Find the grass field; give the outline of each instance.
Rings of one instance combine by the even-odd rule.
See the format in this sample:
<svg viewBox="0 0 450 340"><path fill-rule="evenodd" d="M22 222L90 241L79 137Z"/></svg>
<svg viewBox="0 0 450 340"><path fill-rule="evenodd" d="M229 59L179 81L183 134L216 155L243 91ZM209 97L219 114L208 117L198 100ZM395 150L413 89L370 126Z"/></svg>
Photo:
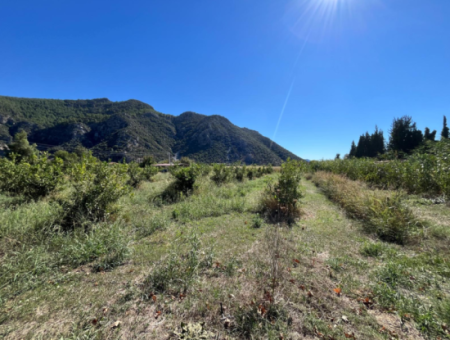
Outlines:
<svg viewBox="0 0 450 340"><path fill-rule="evenodd" d="M402 223L414 223L402 237L402 242L386 242L377 228L384 221L382 233L393 225L391 215L368 214L365 205L369 202L392 202L393 192L371 189L364 184L339 177L329 178L327 174L319 173L302 180L301 218L293 226L266 223L259 215L261 198L268 177L277 178L277 173L250 181L227 183L218 187L206 177L201 179L194 194L170 205L162 202L159 195L174 181L169 173L156 175L153 182L144 182L130 195L124 196L116 205L120 208L104 223L98 224L91 233L66 238L62 235L50 235L46 230L58 213L50 197L35 203L14 203L10 197L0 196L0 338L11 339L437 339L450 339L450 211L448 206L415 196L402 195L397 203L407 217L394 215Z"/></svg>

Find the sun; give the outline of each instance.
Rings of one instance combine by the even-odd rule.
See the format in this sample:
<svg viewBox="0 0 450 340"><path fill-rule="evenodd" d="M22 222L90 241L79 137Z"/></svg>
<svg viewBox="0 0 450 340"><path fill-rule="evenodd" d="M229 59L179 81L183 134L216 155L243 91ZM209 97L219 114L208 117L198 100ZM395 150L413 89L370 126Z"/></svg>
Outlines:
<svg viewBox="0 0 450 340"><path fill-rule="evenodd" d="M348 16L351 12L351 7L356 0L294 0L290 5L285 14L285 21L292 32L303 40L310 41L321 41L328 33L336 31L339 21L348 20Z"/></svg>

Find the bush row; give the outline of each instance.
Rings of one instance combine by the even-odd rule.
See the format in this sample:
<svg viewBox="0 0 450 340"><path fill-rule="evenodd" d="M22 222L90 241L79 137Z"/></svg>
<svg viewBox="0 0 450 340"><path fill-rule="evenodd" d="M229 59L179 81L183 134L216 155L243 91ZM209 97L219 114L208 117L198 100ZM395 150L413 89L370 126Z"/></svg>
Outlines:
<svg viewBox="0 0 450 340"><path fill-rule="evenodd" d="M365 187L363 183L353 181L341 176L325 172L316 172L311 180L333 201L339 204L346 212L351 217L362 221L364 230L369 233L376 234L381 239L385 241L403 244L409 239L412 234L422 226L420 222L415 219L410 209L403 204L403 198L401 193L378 190L371 190Z"/></svg>
<svg viewBox="0 0 450 340"><path fill-rule="evenodd" d="M372 159L352 159L328 161L311 162L310 166L313 171L327 171L336 174L342 174L353 180L359 180L367 182L382 188L399 189L405 189L408 193L419 194L441 195L450 196L450 140L444 140L436 144L436 146L428 153L417 153L404 160L379 161Z"/></svg>

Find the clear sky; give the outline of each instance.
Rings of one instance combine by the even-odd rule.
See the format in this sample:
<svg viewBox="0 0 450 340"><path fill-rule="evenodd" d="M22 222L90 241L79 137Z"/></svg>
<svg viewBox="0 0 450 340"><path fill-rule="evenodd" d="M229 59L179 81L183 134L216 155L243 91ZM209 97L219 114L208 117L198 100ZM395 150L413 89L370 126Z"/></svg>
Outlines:
<svg viewBox="0 0 450 340"><path fill-rule="evenodd" d="M114 101L137 99L150 104L159 111L176 115L188 110L209 115L216 114L223 115L236 125L256 130L303 158L311 159L332 158L336 153L347 154L351 143L367 130L372 132L376 124L387 133L394 117L411 115L421 130L427 126L440 132L444 113L450 117L450 0L157 0L101 1L89 0L40 1L2 0L0 6L0 95L40 98L71 99L86 99L106 97Z"/></svg>

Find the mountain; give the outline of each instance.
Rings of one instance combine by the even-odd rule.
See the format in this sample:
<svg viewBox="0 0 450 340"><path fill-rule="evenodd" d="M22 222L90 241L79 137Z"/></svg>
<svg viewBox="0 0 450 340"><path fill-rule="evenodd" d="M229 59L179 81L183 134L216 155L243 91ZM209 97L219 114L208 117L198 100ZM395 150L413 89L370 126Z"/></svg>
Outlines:
<svg viewBox="0 0 450 340"><path fill-rule="evenodd" d="M23 129L28 133L30 142L37 143L40 149L52 152L61 149L72 150L80 145L91 150L94 155L103 159L119 160L125 157L129 160L140 158L146 155L154 155L157 160L167 159L170 153L179 157L185 156L201 162L231 162L242 161L248 164L279 164L288 158L296 159L300 158L257 132L246 128L240 128L234 125L226 118L216 115L208 116L191 112L186 112L178 116L160 113L151 106L137 100L131 100L120 102L113 102L105 98L88 100L57 100L20 98L0 96L0 144L4 145L10 143L14 134Z"/></svg>

